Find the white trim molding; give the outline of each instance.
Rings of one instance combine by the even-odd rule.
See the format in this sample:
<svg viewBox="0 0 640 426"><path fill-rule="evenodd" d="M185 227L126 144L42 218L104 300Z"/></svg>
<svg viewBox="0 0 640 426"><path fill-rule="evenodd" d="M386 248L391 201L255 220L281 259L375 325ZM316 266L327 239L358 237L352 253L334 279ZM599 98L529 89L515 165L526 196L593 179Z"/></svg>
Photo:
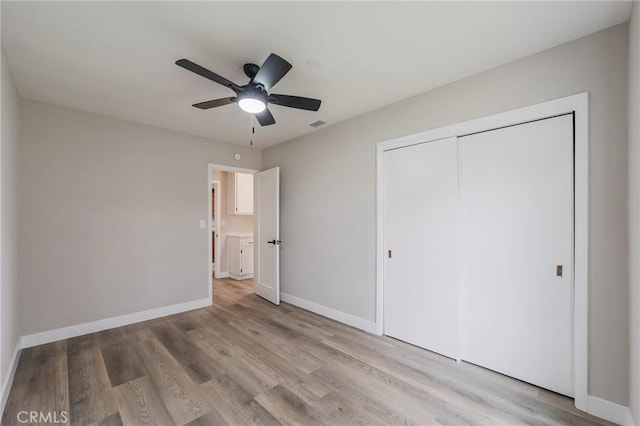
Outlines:
<svg viewBox="0 0 640 426"><path fill-rule="evenodd" d="M212 180L211 186L216 195L215 202L215 209L217 213L215 216L215 221L210 224L210 229L215 228L215 232L211 232L211 239L215 241L215 245L211 243L211 249L212 251L214 246L218 249L213 256L210 257L214 263L212 266L213 268L213 277L219 277L221 274L221 260L220 239L215 237L214 234L219 236L221 228L221 182L218 180ZM211 210L209 216L213 217L213 213ZM210 202L211 206L210 209L213 208L213 202Z"/></svg>
<svg viewBox="0 0 640 426"><path fill-rule="evenodd" d="M376 323L372 321L366 320L344 312L340 311L291 295L282 292L280 296L282 301L312 312L322 316L348 325L360 329L369 333L376 333Z"/></svg>
<svg viewBox="0 0 640 426"><path fill-rule="evenodd" d="M629 408L625 406L590 395L587 398L588 409L586 411L590 414L623 426L635 426L633 420L631 412Z"/></svg>
<svg viewBox="0 0 640 426"><path fill-rule="evenodd" d="M210 304L213 304L213 288L214 266L212 262L213 254L212 249L213 251L212 218L213 213L212 210L212 192L214 185L211 165L208 165L207 172L207 179L208 191L207 195L208 199L207 206L207 212L208 212L206 220L207 226L207 238L208 244L207 253L208 263L207 290ZM216 233L220 233L220 229L216 229ZM219 269L219 265L217 265L215 269ZM219 184L217 187L219 192Z"/></svg>
<svg viewBox="0 0 640 426"><path fill-rule="evenodd" d="M4 413L4 411L16 372L21 351L21 342L22 338L19 338L17 342L11 359L9 365L7 377L5 379L0 390L1 394L0 413Z"/></svg>
<svg viewBox="0 0 640 426"><path fill-rule="evenodd" d="M210 299L208 297L191 301L124 315L80 324L59 328L23 336L21 340L20 348L22 349L70 338L136 323L175 314L202 308L211 305Z"/></svg>
<svg viewBox="0 0 640 426"><path fill-rule="evenodd" d="M376 312L375 333L381 335L384 331L384 288L383 205L383 185L384 179L383 156L385 151L452 137L456 137L570 113L574 113L574 174L575 178L574 199L574 337L573 341L574 365L574 385L575 407L583 411L588 411L587 399L588 379L588 277L589 236L588 231L589 204L588 195L589 181L588 177L589 157L588 112L588 92L574 95L530 106L496 114L419 133L377 143L376 150L376 171L377 175L376 192L377 247L376 258Z"/></svg>

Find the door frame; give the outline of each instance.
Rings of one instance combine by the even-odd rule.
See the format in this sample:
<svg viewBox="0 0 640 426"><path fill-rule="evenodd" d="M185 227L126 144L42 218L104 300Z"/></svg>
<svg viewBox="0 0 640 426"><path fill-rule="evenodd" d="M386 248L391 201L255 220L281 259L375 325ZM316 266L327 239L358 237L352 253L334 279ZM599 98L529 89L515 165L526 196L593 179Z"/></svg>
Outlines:
<svg viewBox="0 0 640 426"><path fill-rule="evenodd" d="M207 170L207 182L208 194L207 211L208 213L206 223L207 223L208 261L208 277L206 282L210 304L213 304L213 269L211 260L212 258L212 235L211 228L212 222L211 218L212 214L212 205L213 171L216 170L228 172L256 174L259 170L235 167L221 164L212 163L208 163ZM220 210L218 210L217 225L220 224L219 215L220 217ZM219 271L219 263L217 260L216 267ZM221 253L218 249L218 258ZM219 228L217 227L217 231L219 232ZM216 206L218 208L218 202Z"/></svg>
<svg viewBox="0 0 640 426"><path fill-rule="evenodd" d="M574 401L576 408L587 412L588 372L588 264L589 249L588 208L589 173L588 92L574 95L434 129L377 143L376 150L376 248L376 333L382 336L384 328L384 273L383 218L384 196L383 189L384 177L383 156L386 151L452 137L457 137L570 113L574 114L574 276L573 360L574 368Z"/></svg>
<svg viewBox="0 0 640 426"><path fill-rule="evenodd" d="M216 235L220 235L219 234L221 223L220 215L221 211L220 190L221 182L218 180L212 180L212 189L215 189L216 198L215 203L215 208L218 213L216 216L215 223ZM221 252L219 248L219 238L211 236L212 240L216 240L215 247L219 250L217 250L213 257L214 264L213 269L213 276L220 276L220 260Z"/></svg>

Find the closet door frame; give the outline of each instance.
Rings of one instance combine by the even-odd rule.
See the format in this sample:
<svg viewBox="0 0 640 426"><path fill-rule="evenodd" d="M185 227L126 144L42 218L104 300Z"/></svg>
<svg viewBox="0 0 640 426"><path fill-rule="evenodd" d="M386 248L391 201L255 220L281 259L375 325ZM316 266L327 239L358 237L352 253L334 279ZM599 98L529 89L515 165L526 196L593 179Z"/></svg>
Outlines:
<svg viewBox="0 0 640 426"><path fill-rule="evenodd" d="M588 412L588 291L588 191L589 187L588 174L589 158L588 139L588 91L587 92L451 125L377 143L376 152L377 191L376 204L377 232L376 275L376 333L382 336L384 328L384 277L385 249L383 245L384 229L383 225L384 197L384 152L390 150L452 137L457 137L566 114L573 114L574 120L574 317L573 325L574 383L574 401L576 408Z"/></svg>

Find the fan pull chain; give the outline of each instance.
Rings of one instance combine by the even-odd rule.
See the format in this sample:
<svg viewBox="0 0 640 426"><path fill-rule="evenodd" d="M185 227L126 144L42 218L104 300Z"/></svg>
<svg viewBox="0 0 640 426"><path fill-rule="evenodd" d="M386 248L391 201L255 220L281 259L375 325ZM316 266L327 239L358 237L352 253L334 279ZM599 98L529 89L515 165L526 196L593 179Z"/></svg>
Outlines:
<svg viewBox="0 0 640 426"><path fill-rule="evenodd" d="M253 146L253 136L255 133L255 128L253 124L253 114L250 114L250 123L251 131L250 142L250 146Z"/></svg>

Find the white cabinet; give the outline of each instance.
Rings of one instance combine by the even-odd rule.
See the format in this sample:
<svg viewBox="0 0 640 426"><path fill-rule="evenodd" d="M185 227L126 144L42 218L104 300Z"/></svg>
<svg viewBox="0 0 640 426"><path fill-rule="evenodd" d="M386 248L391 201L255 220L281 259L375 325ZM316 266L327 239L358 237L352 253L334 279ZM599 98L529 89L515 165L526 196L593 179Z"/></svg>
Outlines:
<svg viewBox="0 0 640 426"><path fill-rule="evenodd" d="M252 236L243 236L227 235L227 245L229 260L229 273L230 277L239 280L253 278L254 274L254 240Z"/></svg>
<svg viewBox="0 0 640 426"><path fill-rule="evenodd" d="M253 201L254 197L253 193L254 183L254 178L252 174L242 173L229 173L228 184L228 197L229 215L253 215Z"/></svg>

